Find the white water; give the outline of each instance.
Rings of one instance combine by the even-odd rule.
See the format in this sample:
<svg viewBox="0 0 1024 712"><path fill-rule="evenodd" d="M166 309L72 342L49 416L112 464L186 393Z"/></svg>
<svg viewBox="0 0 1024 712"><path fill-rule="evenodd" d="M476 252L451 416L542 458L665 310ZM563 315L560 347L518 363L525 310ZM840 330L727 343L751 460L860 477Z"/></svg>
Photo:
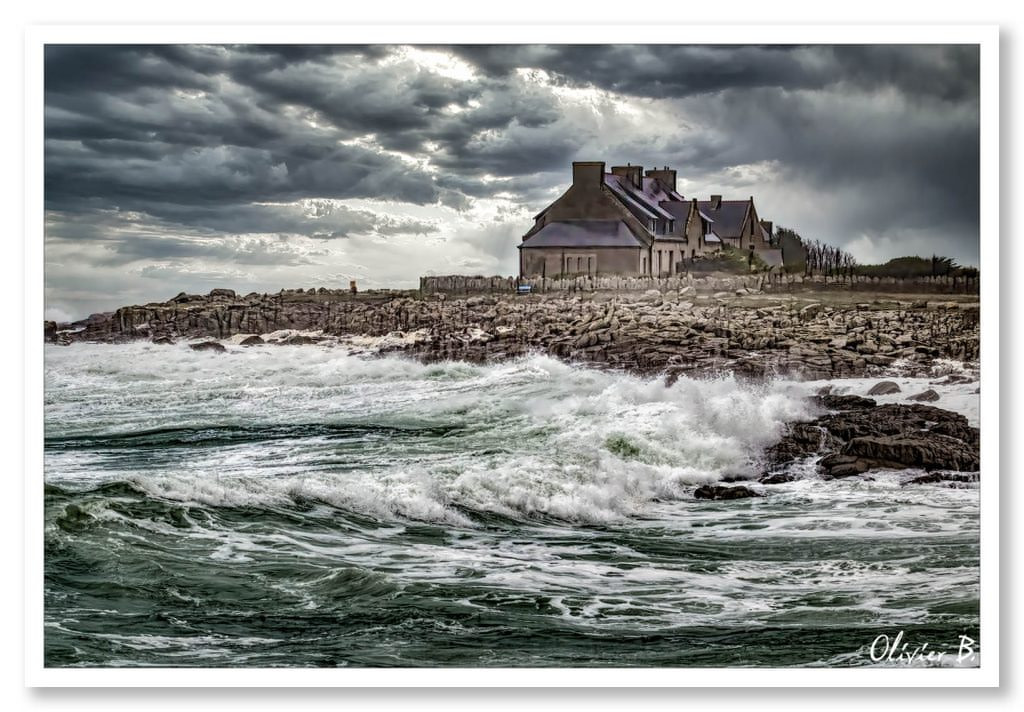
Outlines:
<svg viewBox="0 0 1024 712"><path fill-rule="evenodd" d="M728 479L755 479L761 472L758 457L763 448L779 438L787 422L814 417L805 397L826 383L780 381L760 386L740 385L732 379L664 381L574 367L540 355L483 367L451 362L429 366L408 359L356 357L341 348L308 346L232 347L228 354L193 352L183 345L163 346L140 343L121 346L89 345L47 348L47 437L122 434L161 428L326 424L414 429L444 426L453 432L391 442L384 436L349 453L332 441L307 436L193 449L185 461L148 463L143 477L134 459L122 470L109 454L52 454L48 461L59 480L125 478L160 496L213 505L281 504L299 495L374 515L468 524L458 507L516 517L545 515L565 520L596 523L653 514L667 501L687 499L694 485ZM931 386L943 395L938 405L957 410L978 421L976 384L941 386L924 379L896 378L903 392L878 401L897 401ZM799 483L773 488L778 503L815 497L840 501L851 483ZM878 379L832 380L833 392L864 394ZM837 513L826 526L859 529L873 524ZM866 483L854 499L894 485L882 477Z"/></svg>

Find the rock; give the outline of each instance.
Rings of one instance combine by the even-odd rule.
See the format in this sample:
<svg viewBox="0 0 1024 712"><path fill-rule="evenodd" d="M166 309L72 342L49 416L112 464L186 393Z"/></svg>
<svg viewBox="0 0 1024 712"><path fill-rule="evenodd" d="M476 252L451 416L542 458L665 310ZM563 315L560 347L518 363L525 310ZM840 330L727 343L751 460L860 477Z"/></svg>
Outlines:
<svg viewBox="0 0 1024 712"><path fill-rule="evenodd" d="M821 303L812 303L800 309L799 313L800 317L806 320L814 318L823 311L824 307Z"/></svg>
<svg viewBox="0 0 1024 712"><path fill-rule="evenodd" d="M827 394L813 398L818 404L827 409L832 410L844 411L873 408L878 404L872 399L854 395L837 395Z"/></svg>
<svg viewBox="0 0 1024 712"><path fill-rule="evenodd" d="M940 380L930 381L934 385L958 385L972 383L978 379L968 375L958 374L951 374Z"/></svg>
<svg viewBox="0 0 1024 712"><path fill-rule="evenodd" d="M57 324L53 321L44 321L44 340L50 342L55 342L57 339Z"/></svg>
<svg viewBox="0 0 1024 712"><path fill-rule="evenodd" d="M822 427L807 423L795 423L788 426L786 434L780 441L768 449L764 455L769 467L776 467L792 463L797 460L812 456L826 449L839 447L842 443L834 438Z"/></svg>
<svg viewBox="0 0 1024 712"><path fill-rule="evenodd" d="M842 450L843 455L853 456L867 463L871 467L918 468L927 470L942 469L962 471L973 471L979 469L979 458L977 450L961 440L941 434L925 431L921 434L861 437L850 440Z"/></svg>
<svg viewBox="0 0 1024 712"><path fill-rule="evenodd" d="M225 352L226 348L218 342L214 341L205 341L198 343L190 344L190 349L197 351L202 351Z"/></svg>
<svg viewBox="0 0 1024 712"><path fill-rule="evenodd" d="M868 392L868 396L887 395L901 392L900 387L895 382L889 381L881 381L873 386Z"/></svg>
<svg viewBox="0 0 1024 712"><path fill-rule="evenodd" d="M915 484L927 484L943 482L960 483L966 484L978 482L980 478L978 473L942 472L934 472L926 475L919 476L903 483L904 486Z"/></svg>
<svg viewBox="0 0 1024 712"><path fill-rule="evenodd" d="M744 486L703 485L697 488L694 493L695 499L723 499L728 500L755 497L761 497L762 495Z"/></svg>
<svg viewBox="0 0 1024 712"><path fill-rule="evenodd" d="M176 342L170 337L165 335L163 336L158 336L153 338L152 341L153 344L162 345L172 345Z"/></svg>
<svg viewBox="0 0 1024 712"><path fill-rule="evenodd" d="M776 474L764 475L758 480L760 484L770 485L787 483L797 479L794 475L787 473L774 473Z"/></svg>
<svg viewBox="0 0 1024 712"><path fill-rule="evenodd" d="M932 402L940 400L940 395L932 389L929 389L919 393L908 397L908 399L917 402Z"/></svg>
<svg viewBox="0 0 1024 712"><path fill-rule="evenodd" d="M219 288L213 288L208 295L210 299L228 299L233 300L237 297L235 291L231 289Z"/></svg>
<svg viewBox="0 0 1024 712"><path fill-rule="evenodd" d="M321 338L303 334L293 334L275 342L278 345L309 345L321 343Z"/></svg>
<svg viewBox="0 0 1024 712"><path fill-rule="evenodd" d="M263 345L266 343L260 336L256 335L251 335L239 342L239 346L247 346Z"/></svg>
<svg viewBox="0 0 1024 712"><path fill-rule="evenodd" d="M853 455L834 453L824 457L819 463L819 468L823 470L828 477L833 478L841 478L861 474L871 469L869 463Z"/></svg>

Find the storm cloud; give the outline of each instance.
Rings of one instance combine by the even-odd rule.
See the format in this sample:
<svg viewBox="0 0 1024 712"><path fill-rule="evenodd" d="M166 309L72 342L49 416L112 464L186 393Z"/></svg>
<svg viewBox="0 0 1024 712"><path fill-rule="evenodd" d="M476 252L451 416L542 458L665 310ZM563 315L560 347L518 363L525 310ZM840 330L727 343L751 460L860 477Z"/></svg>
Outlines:
<svg viewBox="0 0 1024 712"><path fill-rule="evenodd" d="M298 286L413 286L422 272L514 273L517 241L536 213L568 186L573 159L674 167L685 196L754 196L763 217L849 250L864 263L906 254L947 254L966 264L978 263L979 117L979 52L977 46L655 46L391 46L251 45L50 46L45 49L45 124L46 298L51 315L71 317L213 286L262 291Z"/></svg>

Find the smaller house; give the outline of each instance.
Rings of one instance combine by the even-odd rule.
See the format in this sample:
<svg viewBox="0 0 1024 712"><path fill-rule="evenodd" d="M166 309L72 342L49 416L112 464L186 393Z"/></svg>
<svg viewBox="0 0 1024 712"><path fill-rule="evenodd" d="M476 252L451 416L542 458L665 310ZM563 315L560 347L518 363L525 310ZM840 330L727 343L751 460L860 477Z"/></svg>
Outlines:
<svg viewBox="0 0 1024 712"><path fill-rule="evenodd" d="M710 200L698 202L700 209L712 222L712 233L720 240L720 244L727 244L738 249L766 250L772 247L770 229L766 229L764 222L759 219L753 196L745 200L723 200L721 195L712 195Z"/></svg>

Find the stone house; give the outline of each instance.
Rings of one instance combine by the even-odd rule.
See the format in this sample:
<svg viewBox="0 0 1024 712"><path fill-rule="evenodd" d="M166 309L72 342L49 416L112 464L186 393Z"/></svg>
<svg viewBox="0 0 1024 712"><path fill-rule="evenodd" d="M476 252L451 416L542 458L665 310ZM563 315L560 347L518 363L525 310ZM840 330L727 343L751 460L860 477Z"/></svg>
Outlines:
<svg viewBox="0 0 1024 712"><path fill-rule="evenodd" d="M729 244L738 249L767 249L771 247L770 223L759 219L752 195L748 200L723 200L721 195L712 195L710 200L697 202L701 211L713 221L712 233L724 244Z"/></svg>
<svg viewBox="0 0 1024 712"><path fill-rule="evenodd" d="M616 166L606 173L604 162L573 162L572 183L564 193L536 216L534 225L524 236L519 248L521 277L552 277L556 275L607 274L669 276L685 268L685 261L719 250L726 243L745 249L765 250L770 246L771 224L759 220L752 197L746 201L722 201L719 195L708 201L685 198L676 191L676 171L667 168L645 170L639 165Z"/></svg>

